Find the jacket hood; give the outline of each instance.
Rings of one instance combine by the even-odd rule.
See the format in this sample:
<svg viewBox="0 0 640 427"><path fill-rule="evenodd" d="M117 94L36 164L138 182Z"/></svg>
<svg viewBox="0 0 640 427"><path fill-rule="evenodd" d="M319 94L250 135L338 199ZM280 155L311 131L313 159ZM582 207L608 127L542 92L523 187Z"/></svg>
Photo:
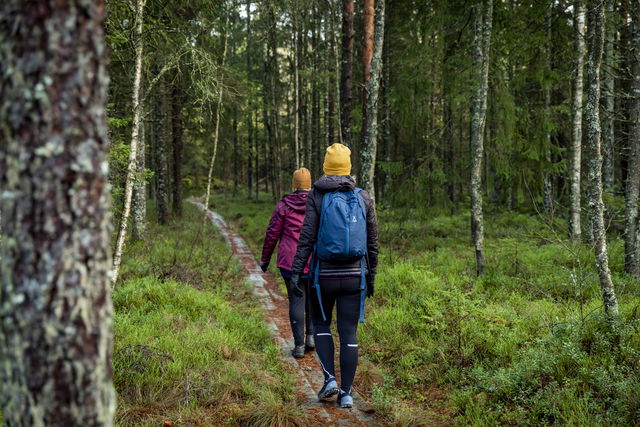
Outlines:
<svg viewBox="0 0 640 427"><path fill-rule="evenodd" d="M321 193L331 192L336 191L353 191L356 187L354 179L348 175L326 175L317 180L314 184L314 188Z"/></svg>
<svg viewBox="0 0 640 427"><path fill-rule="evenodd" d="M282 199L283 203L295 212L304 214L305 213L308 191L297 191L292 193L286 194Z"/></svg>

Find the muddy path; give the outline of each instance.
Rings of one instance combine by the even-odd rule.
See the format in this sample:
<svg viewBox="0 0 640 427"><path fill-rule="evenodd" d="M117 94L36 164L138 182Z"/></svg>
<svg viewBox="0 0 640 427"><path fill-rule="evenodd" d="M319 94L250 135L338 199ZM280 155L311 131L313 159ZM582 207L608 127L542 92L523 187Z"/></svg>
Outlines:
<svg viewBox="0 0 640 427"><path fill-rule="evenodd" d="M201 203L189 200L207 215L213 225L219 229L240 265L244 268L247 282L251 285L254 293L259 297L262 307L265 312L265 321L271 329L274 338L280 347L283 361L290 365L298 378L296 386L298 399L308 412L310 425L319 426L381 426L385 425L372 416L370 406L363 400L361 396L354 392L354 409L343 409L338 407L335 401L327 402L318 402L316 394L323 381L321 369L315 352L307 353L304 359L294 359L290 353L292 346L292 336L288 316L288 302L286 296L280 291L277 278L271 272L263 273L251 250L242 237L231 228L219 214L208 209Z"/></svg>

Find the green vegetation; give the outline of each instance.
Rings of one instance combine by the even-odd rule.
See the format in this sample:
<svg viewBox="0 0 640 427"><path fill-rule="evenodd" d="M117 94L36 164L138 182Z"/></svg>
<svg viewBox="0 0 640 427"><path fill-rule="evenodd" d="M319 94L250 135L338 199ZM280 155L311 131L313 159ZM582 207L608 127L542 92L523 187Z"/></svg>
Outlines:
<svg viewBox="0 0 640 427"><path fill-rule="evenodd" d="M183 220L162 227L152 224L146 241L130 245L126 254L122 277L113 295L115 314L114 380L118 396L117 423L122 426L141 425L158 426L166 419L181 425L188 423L201 426L246 424L253 425L294 425L303 423L304 415L294 398L293 377L281 364L279 349L274 343L249 288L242 283L241 271L218 232L208 224L203 226L202 217L194 207L186 204Z"/></svg>
<svg viewBox="0 0 640 427"><path fill-rule="evenodd" d="M410 209L380 212L381 256L375 296L367 305L367 320L359 332L363 357L357 376L358 387L389 422L400 425L428 425L435 420L449 419L460 425L529 424L584 425L630 425L640 420L640 326L638 315L640 283L623 275L623 241L612 236L610 248L612 270L620 301L621 317L614 323L605 322L591 248L586 245L574 245L561 238L564 223L545 224L538 217L522 213L494 213L486 216L488 270L480 280L475 277L474 260L468 239L469 213L449 217ZM216 197L211 204L232 224L258 253L273 203Z"/></svg>

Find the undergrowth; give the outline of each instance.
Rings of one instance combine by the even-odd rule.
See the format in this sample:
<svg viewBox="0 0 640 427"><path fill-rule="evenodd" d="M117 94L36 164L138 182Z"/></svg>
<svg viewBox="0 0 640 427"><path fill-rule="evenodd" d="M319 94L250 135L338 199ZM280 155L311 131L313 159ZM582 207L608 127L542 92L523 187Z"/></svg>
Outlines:
<svg viewBox="0 0 640 427"><path fill-rule="evenodd" d="M150 223L146 241L130 244L123 260L122 275L113 295L115 318L114 381L118 397L117 424L123 426L140 425L157 426L168 420L177 425L209 426L216 425L242 425L287 426L304 425L304 414L295 401L294 378L281 362L279 349L272 339L250 290L243 282L240 268L231 257L221 236L210 224L203 225L203 217L192 205L185 204L184 218L162 227Z"/></svg>
<svg viewBox="0 0 640 427"><path fill-rule="evenodd" d="M507 212L490 213L485 216L487 270L482 279L475 276L474 254L469 239L469 213L450 216L418 210L405 209L378 213L381 249L375 297L367 303L367 322L360 327L361 361L356 380L358 388L390 424L407 426L452 423L460 425L640 425L640 283L623 274L623 242L615 233L609 236L610 263L622 314L613 322L604 319L598 278L594 268L593 252L587 244L570 244L564 236L565 224L562 220L545 220L527 213ZM265 194L260 202L216 196L211 203L245 238L258 255L274 203Z"/></svg>

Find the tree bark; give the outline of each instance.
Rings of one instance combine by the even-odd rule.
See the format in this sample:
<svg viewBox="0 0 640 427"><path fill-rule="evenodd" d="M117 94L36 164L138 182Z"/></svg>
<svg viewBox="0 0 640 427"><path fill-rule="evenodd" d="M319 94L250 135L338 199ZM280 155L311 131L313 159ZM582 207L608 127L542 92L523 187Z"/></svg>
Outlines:
<svg viewBox="0 0 640 427"><path fill-rule="evenodd" d="M390 52L390 39L389 35L391 23L385 18L383 50L382 81L382 103L383 125L383 134L384 162L388 166L383 175L383 181L381 194L383 207L388 210L391 206L390 201L391 175L388 169L391 162L391 112L390 95L391 91ZM385 8L386 18L390 17L388 9Z"/></svg>
<svg viewBox="0 0 640 427"><path fill-rule="evenodd" d="M475 247L476 261L476 271L478 276L482 275L485 267L484 250L483 210L482 201L482 167L484 130L486 121L490 41L492 26L493 0L482 0L476 7L475 32L473 44L473 64L475 72L475 82L476 87L472 102L471 125L471 151L472 158L471 181L471 224L472 238Z"/></svg>
<svg viewBox="0 0 640 427"><path fill-rule="evenodd" d="M173 187L172 208L173 214L179 217L182 215L182 164L183 142L182 136L183 134L182 109L182 89L179 80L173 83L172 92L172 113L171 117L172 127L173 171Z"/></svg>
<svg viewBox="0 0 640 427"><path fill-rule="evenodd" d="M146 229L146 204L147 198L145 172L146 155L145 128L144 120L140 123L139 142L137 147L136 164L136 173L133 194L132 206L133 210L132 221L132 237L136 240L143 239ZM145 117L144 110L140 116Z"/></svg>
<svg viewBox="0 0 640 427"><path fill-rule="evenodd" d="M587 102L585 108L585 116L587 132L587 142L590 152L588 175L589 182L588 197L590 219L592 230L595 258L601 286L605 311L607 315L614 316L618 314L618 307L608 263L606 232L604 221L604 205L602 199L602 165L601 142L601 128L599 112L600 90L600 72L603 49L604 25L604 6L601 1L595 0L589 6L589 28L590 38L587 65Z"/></svg>
<svg viewBox="0 0 640 427"><path fill-rule="evenodd" d="M361 151L361 163L360 186L369 192L370 196L375 199L374 179L376 159L378 126L377 122L379 89L381 78L383 60L382 56L384 37L385 0L378 0L375 11L375 47L371 62L370 79L366 87L366 101L367 99L366 120L367 126L363 131Z"/></svg>
<svg viewBox="0 0 640 427"><path fill-rule="evenodd" d="M340 128L343 145L349 146L352 144L351 125L352 103L352 84L353 62L353 50L355 34L354 27L354 0L342 0L343 7L342 26L342 57L340 99Z"/></svg>
<svg viewBox="0 0 640 427"><path fill-rule="evenodd" d="M364 134L367 132L369 116L367 112L369 99L368 94L370 90L370 85L372 60L374 48L375 0L363 0L363 33L362 56L363 82L362 112L361 137L364 140Z"/></svg>
<svg viewBox="0 0 640 427"><path fill-rule="evenodd" d="M116 245L113 265L112 286L117 283L123 250L127 233L128 219L129 219L132 195L137 166L137 154L141 124L142 106L140 102L140 91L142 76L142 64L143 46L142 31L144 16L143 14L146 0L137 0L136 6L135 29L135 63L134 80L132 96L133 119L132 128L132 132L125 189L125 194L124 205L120 228Z"/></svg>
<svg viewBox="0 0 640 427"><path fill-rule="evenodd" d="M625 272L636 276L640 275L640 228L639 219L640 167L640 9L630 10L632 21L631 28L630 53L632 65L629 104L629 145L630 149L628 161L628 169L626 187L626 222L624 239L625 243Z"/></svg>
<svg viewBox="0 0 640 427"><path fill-rule="evenodd" d="M614 172L615 156L614 143L615 139L614 122L615 96L614 92L615 86L615 57L614 46L616 42L616 29L613 20L609 20L605 30L604 59L604 63L602 79L603 91L603 115L602 119L603 125L602 135L603 151L603 181L604 189L609 190L613 189L615 177ZM605 0L607 13L610 17L614 15L614 0Z"/></svg>
<svg viewBox="0 0 640 427"><path fill-rule="evenodd" d="M545 124L546 129L545 134L544 161L545 165L543 175L543 207L545 215L552 215L554 202L553 193L553 186L550 168L552 163L551 152L551 114L550 110L551 104L551 87L549 79L545 79L543 83L544 106ZM549 73L551 72L551 47L552 39L551 28L553 4L549 4L545 19L546 20L547 34L545 50L545 65Z"/></svg>
<svg viewBox="0 0 640 427"><path fill-rule="evenodd" d="M585 9L583 0L576 0L574 4L574 44L576 53L575 72L573 82L572 107L572 135L570 169L570 201L569 230L570 238L575 241L579 241L581 237L581 164L582 138L582 114L583 92L583 74L585 50L585 43L584 39L585 29Z"/></svg>
<svg viewBox="0 0 640 427"><path fill-rule="evenodd" d="M156 168L155 172L156 184L156 199L157 219L160 224L166 224L168 220L168 201L167 168L166 146L167 144L167 105L165 80L163 76L158 83L155 110L155 124L156 128L155 133L156 138L155 163Z"/></svg>
<svg viewBox="0 0 640 427"><path fill-rule="evenodd" d="M112 306L109 286L111 222L109 185L107 181L107 124L105 111L108 85L104 37L104 1L59 0L34 3L20 0L5 0L0 3L0 118L0 205L3 237L0 253L0 403L4 425L9 426L113 426L115 395L112 384Z"/></svg>

